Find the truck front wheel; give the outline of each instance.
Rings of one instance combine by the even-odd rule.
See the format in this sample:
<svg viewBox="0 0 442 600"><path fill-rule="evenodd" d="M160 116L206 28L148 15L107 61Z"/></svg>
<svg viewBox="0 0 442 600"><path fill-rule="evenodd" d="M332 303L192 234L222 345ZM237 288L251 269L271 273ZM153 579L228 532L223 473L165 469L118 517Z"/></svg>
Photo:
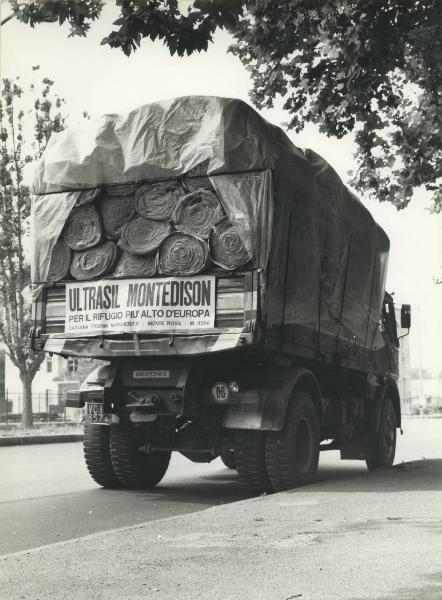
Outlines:
<svg viewBox="0 0 442 600"><path fill-rule="evenodd" d="M100 485L106 488L116 488L121 487L118 479L113 469L110 452L110 428L106 426L87 424L84 428L84 434L83 447L85 460L87 468L92 478Z"/></svg>
<svg viewBox="0 0 442 600"><path fill-rule="evenodd" d="M146 453L140 450L144 442L144 431L133 427L116 426L111 428L110 441L110 451L113 469L122 487L130 489L142 489L151 488L157 485L166 473L169 464L171 452L158 452Z"/></svg>
<svg viewBox="0 0 442 600"><path fill-rule="evenodd" d="M374 450L372 456L366 459L367 468L371 471L377 469L388 468L392 466L394 461L396 446L396 430L397 426L396 413L391 399L387 396L384 400L381 412L378 431L375 437L374 444Z"/></svg>
<svg viewBox="0 0 442 600"><path fill-rule="evenodd" d="M306 484L312 481L316 475L319 457L320 430L317 412L311 397L307 392L300 391L295 394L288 409L283 431L266 431L266 445L265 450L267 471L272 486L275 491L287 490L297 486Z"/></svg>

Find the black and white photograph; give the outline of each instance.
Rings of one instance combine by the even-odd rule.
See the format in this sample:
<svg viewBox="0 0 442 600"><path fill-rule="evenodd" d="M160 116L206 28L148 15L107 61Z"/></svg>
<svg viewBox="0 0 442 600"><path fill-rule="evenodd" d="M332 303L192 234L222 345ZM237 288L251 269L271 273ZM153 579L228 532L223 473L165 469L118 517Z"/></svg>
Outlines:
<svg viewBox="0 0 442 600"><path fill-rule="evenodd" d="M0 0L0 600L442 600L442 5L437 0Z"/></svg>

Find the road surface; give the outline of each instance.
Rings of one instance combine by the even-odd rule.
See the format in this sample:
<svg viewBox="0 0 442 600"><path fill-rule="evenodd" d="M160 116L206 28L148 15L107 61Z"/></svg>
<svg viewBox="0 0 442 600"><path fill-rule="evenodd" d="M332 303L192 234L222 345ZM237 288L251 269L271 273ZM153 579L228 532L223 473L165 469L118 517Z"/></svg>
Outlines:
<svg viewBox="0 0 442 600"><path fill-rule="evenodd" d="M239 487L235 471L227 470L218 459L209 465L192 463L180 455L174 455L170 468L165 478L155 490L147 492L103 490L92 481L84 466L81 443L37 445L0 448L0 555L37 547L98 532L200 510L217 505L246 499L247 495ZM442 457L442 419L423 419L406 419L404 425L405 435L399 438L396 462ZM336 479L348 480L368 473L362 461L340 461L338 452L324 452L320 458L319 481L328 481Z"/></svg>

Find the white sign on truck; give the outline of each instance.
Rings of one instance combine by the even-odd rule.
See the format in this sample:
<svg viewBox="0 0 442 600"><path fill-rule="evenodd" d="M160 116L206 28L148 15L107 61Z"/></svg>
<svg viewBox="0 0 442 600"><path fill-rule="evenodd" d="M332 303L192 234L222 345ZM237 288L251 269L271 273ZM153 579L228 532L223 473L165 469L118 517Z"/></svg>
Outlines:
<svg viewBox="0 0 442 600"><path fill-rule="evenodd" d="M193 277L114 280L105 280L82 282L74 282L66 284L66 307L65 332L105 332L178 331L213 328L215 319L215 276L194 276Z"/></svg>

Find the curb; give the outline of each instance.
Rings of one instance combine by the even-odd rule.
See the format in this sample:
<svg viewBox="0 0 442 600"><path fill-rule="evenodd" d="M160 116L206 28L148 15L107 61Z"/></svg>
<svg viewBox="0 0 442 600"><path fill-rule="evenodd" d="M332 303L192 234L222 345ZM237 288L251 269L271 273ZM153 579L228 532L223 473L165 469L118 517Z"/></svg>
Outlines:
<svg viewBox="0 0 442 600"><path fill-rule="evenodd" d="M8 437L0 438L0 447L5 446L27 445L36 444L58 443L82 441L84 437L83 434L56 434L54 435L39 435L15 437Z"/></svg>

